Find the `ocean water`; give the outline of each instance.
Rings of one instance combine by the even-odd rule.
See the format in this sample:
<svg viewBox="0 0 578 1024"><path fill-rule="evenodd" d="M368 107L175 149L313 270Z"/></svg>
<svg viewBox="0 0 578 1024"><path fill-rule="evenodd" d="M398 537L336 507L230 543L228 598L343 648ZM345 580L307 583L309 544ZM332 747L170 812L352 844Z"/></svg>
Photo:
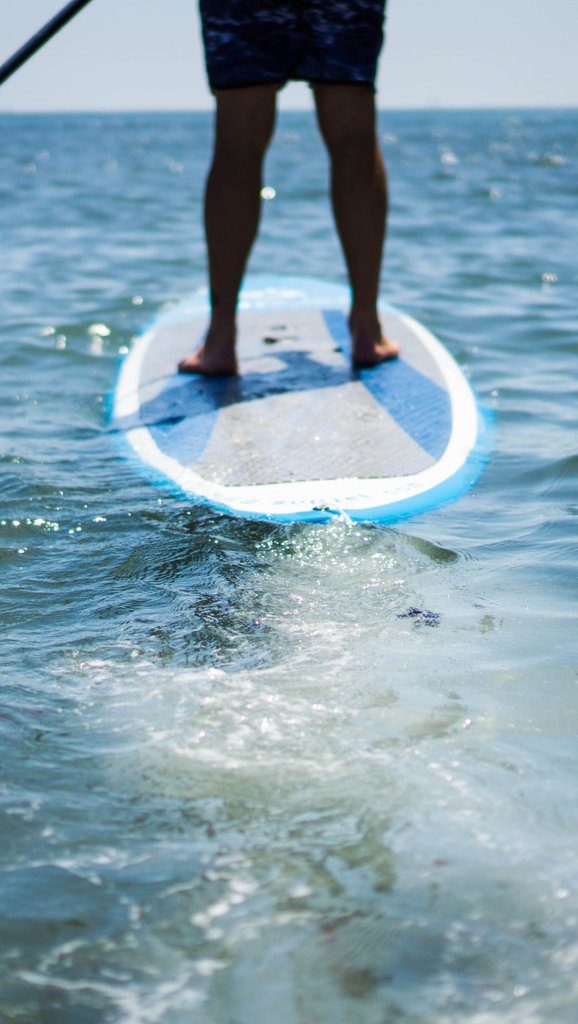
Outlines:
<svg viewBox="0 0 578 1024"><path fill-rule="evenodd" d="M200 206L212 131L208 115L3 116L0 120L1 510L0 1022L16 1024L566 1024L578 1015L578 677L576 603L578 499L577 375L578 333L578 111L432 112L382 113L379 129L391 177L392 217L382 293L440 335L496 417L495 454L481 482L463 499L395 528L345 524L282 526L236 520L194 507L142 480L120 454L106 428L106 403L118 360L154 313L206 284ZM273 190L250 268L343 281L344 273L326 198L326 161L310 115L286 113L280 120L265 179Z"/></svg>

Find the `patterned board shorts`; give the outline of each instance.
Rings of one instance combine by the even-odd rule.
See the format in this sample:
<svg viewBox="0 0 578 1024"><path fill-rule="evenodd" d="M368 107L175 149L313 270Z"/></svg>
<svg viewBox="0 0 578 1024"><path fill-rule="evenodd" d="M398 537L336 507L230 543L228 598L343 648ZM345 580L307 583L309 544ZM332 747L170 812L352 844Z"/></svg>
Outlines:
<svg viewBox="0 0 578 1024"><path fill-rule="evenodd" d="M211 90L215 90L262 84L284 84L289 80L302 80L312 83L364 84L374 86L378 60L383 42L386 0L199 0L207 69Z"/></svg>

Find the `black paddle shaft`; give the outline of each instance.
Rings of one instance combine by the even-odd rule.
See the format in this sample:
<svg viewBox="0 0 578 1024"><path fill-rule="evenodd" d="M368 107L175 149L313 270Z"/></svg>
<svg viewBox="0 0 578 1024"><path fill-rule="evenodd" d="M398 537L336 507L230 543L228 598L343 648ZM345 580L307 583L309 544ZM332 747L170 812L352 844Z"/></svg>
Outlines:
<svg viewBox="0 0 578 1024"><path fill-rule="evenodd" d="M72 0L50 20L0 67L0 86L80 11L92 0Z"/></svg>

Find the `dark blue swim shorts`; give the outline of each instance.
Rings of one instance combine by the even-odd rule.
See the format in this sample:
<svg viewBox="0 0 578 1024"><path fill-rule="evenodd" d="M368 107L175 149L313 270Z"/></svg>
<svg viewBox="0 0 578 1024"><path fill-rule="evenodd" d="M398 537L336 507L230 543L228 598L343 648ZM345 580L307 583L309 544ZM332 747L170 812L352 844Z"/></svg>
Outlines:
<svg viewBox="0 0 578 1024"><path fill-rule="evenodd" d="M207 69L211 89L215 90L262 84L283 84L289 80L303 80L313 83L333 83L374 85L379 54L383 43L386 0L199 0Z"/></svg>

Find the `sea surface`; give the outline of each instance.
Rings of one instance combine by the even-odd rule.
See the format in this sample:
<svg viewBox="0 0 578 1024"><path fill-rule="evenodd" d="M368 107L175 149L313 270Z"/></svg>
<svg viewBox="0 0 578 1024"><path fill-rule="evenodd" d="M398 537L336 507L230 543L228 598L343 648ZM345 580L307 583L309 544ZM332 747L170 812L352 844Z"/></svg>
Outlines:
<svg viewBox="0 0 578 1024"><path fill-rule="evenodd" d="M394 528L338 522L290 527L238 520L199 508L150 484L122 457L107 428L106 405L119 358L156 313L206 284L201 201L211 142L211 117L205 114L13 116L0 117L0 333L1 387L0 1022L7 1024L574 1024L578 1016L578 690L576 607L578 556L578 111L383 112L379 130L391 177L392 215L382 295L420 319L446 343L495 417L495 454L477 487L458 501ZM284 113L268 160L263 223L251 270L346 280L326 195L327 163L310 114Z"/></svg>

